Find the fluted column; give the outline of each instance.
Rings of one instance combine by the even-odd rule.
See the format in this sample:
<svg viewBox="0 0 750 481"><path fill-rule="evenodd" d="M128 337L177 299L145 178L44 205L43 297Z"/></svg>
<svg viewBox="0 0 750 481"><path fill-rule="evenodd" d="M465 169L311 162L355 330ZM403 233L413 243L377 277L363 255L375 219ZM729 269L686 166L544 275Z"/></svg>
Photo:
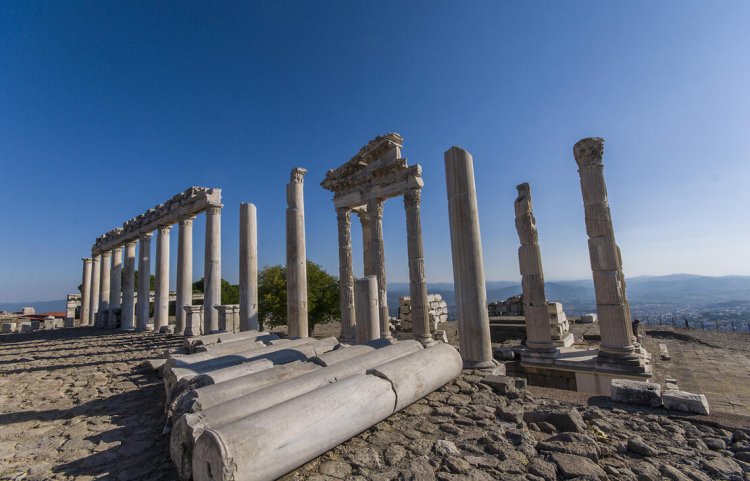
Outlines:
<svg viewBox="0 0 750 481"><path fill-rule="evenodd" d="M256 206L251 203L240 203L240 297L239 301L240 331L259 330L258 313L258 274L257 239L257 215Z"/></svg>
<svg viewBox="0 0 750 481"><path fill-rule="evenodd" d="M116 327L116 316L115 309L121 309L122 272L122 247L115 247L112 252L112 266L110 280L110 309L108 319L108 327Z"/></svg>
<svg viewBox="0 0 750 481"><path fill-rule="evenodd" d="M154 330L159 331L162 326L168 325L169 307L169 275L170 253L170 232L173 226L170 225L166 226L162 226L158 228L156 255L156 286L155 299L154 322Z"/></svg>
<svg viewBox="0 0 750 481"><path fill-rule="evenodd" d="M412 327L414 338L424 345L431 345L436 342L432 339L429 323L426 279L425 278L420 206L421 202L421 188L408 191L404 195L404 203L406 214L407 240L409 270L411 311Z"/></svg>
<svg viewBox="0 0 750 481"><path fill-rule="evenodd" d="M186 312L184 308L192 305L192 279L193 271L192 266L193 244L193 222L195 217L193 215L181 217L178 226L178 250L177 273L176 295L175 318L175 334L183 334L186 326Z"/></svg>
<svg viewBox="0 0 750 481"><path fill-rule="evenodd" d="M307 291L305 228L303 183L306 169L297 167L292 170L287 188L286 233L287 259L287 309L288 335L295 337L308 337L308 314Z"/></svg>
<svg viewBox="0 0 750 481"><path fill-rule="evenodd" d="M343 343L351 344L355 342L356 334L356 320L354 296L351 233L351 211L346 207L337 209L338 240L339 248L339 277L340 299L341 325L341 338Z"/></svg>
<svg viewBox="0 0 750 481"><path fill-rule="evenodd" d="M100 288L99 311L100 315L97 316L98 327L106 327L106 321L108 320L109 310L110 289L111 273L111 251L106 251L102 253L100 267L101 271L100 276Z"/></svg>
<svg viewBox="0 0 750 481"><path fill-rule="evenodd" d="M89 314L90 310L91 285L92 263L92 258L82 258L83 264L81 291L80 325L85 325L89 324L90 318Z"/></svg>
<svg viewBox="0 0 750 481"><path fill-rule="evenodd" d="M209 206L206 210L206 234L204 266L204 334L217 332L219 328L218 321L218 312L213 306L221 304L221 210L222 206Z"/></svg>
<svg viewBox="0 0 750 481"><path fill-rule="evenodd" d="M371 245L372 240L370 218L366 209L359 209L355 211L360 221L362 231L363 251L363 272L365 276L375 275L374 269L372 268L371 263L372 258Z"/></svg>
<svg viewBox="0 0 750 481"><path fill-rule="evenodd" d="M523 301L526 331L527 335L526 346L531 353L550 354L557 352L552 340L550 330L550 318L548 312L540 250L538 243L538 235L532 208L530 187L528 183L524 183L517 186L518 196L514 203L515 217L515 223L521 246L518 251L520 270L522 278Z"/></svg>
<svg viewBox="0 0 750 481"><path fill-rule="evenodd" d="M136 257L136 241L131 241L125 244L125 252L123 282L123 296L121 311L121 330L135 330L134 316L135 302L135 282L134 278Z"/></svg>
<svg viewBox="0 0 750 481"><path fill-rule="evenodd" d="M593 276L601 337L599 357L602 361L613 361L637 362L629 308L620 252L615 240L603 171L604 138L585 138L574 145L574 156L578 166L583 199L591 265Z"/></svg>
<svg viewBox="0 0 750 481"><path fill-rule="evenodd" d="M148 323L150 319L150 275L151 253L151 240L153 233L150 232L140 235L139 242L139 259L138 282L138 296L136 322L136 330L140 331L144 331L148 329Z"/></svg>
<svg viewBox="0 0 750 481"><path fill-rule="evenodd" d="M366 265L370 272L377 277L378 285L378 296L380 305L379 310L381 337L385 339L391 339L389 314L387 300L386 270L385 265L383 234L382 228L383 208L384 201L380 199L373 199L368 202L367 210L370 220L370 263ZM366 275L371 275L367 271Z"/></svg>
<svg viewBox="0 0 750 481"><path fill-rule="evenodd" d="M466 368L489 368L495 365L492 352L487 305L485 279L472 156L467 151L454 146L444 153L451 238L451 245L459 331L460 351Z"/></svg>
<svg viewBox="0 0 750 481"><path fill-rule="evenodd" d="M93 259L92 264L91 289L90 290L89 315L89 325L94 325L96 321L97 315L99 309L100 291L100 282L101 270L100 266L101 262L101 255L92 255Z"/></svg>

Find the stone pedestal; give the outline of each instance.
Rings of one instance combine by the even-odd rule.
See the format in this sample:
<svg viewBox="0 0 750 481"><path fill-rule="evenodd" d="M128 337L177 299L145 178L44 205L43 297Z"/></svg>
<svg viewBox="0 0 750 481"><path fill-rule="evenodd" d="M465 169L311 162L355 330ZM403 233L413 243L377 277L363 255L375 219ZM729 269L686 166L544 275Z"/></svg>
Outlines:
<svg viewBox="0 0 750 481"><path fill-rule="evenodd" d="M550 331L550 318L547 304L537 230L533 213L530 187L528 183L524 183L517 186L518 196L514 203L515 215L515 223L521 246L518 251L523 293L523 305L526 328L526 344L529 354L544 355L555 355L557 351L553 344Z"/></svg>
<svg viewBox="0 0 750 481"><path fill-rule="evenodd" d="M153 233L149 232L140 235L139 242L139 258L138 281L138 297L136 317L136 330L141 331L147 331L150 318L150 275L151 253L151 240Z"/></svg>
<svg viewBox="0 0 750 481"><path fill-rule="evenodd" d="M82 258L83 264L83 269L81 289L81 300L80 315L81 325L88 325L90 322L90 309L92 266L92 258Z"/></svg>
<svg viewBox="0 0 750 481"><path fill-rule="evenodd" d="M338 208L337 213L339 256L339 279L341 322L341 338L343 343L348 344L354 343L356 339L356 321L355 312L352 255L351 232L351 211L347 208Z"/></svg>
<svg viewBox="0 0 750 481"><path fill-rule="evenodd" d="M598 361L602 363L626 364L638 368L643 366L643 356L640 347L635 347L624 277L620 250L615 241L603 171L604 140L600 138L586 138L576 143L573 150L578 166L585 212L586 228L589 239L589 250L595 290L601 337Z"/></svg>
<svg viewBox="0 0 750 481"><path fill-rule="evenodd" d="M169 265L170 247L169 243L171 227L171 226L163 226L158 229L156 256L156 284L155 297L154 320L154 330L159 331L162 326L168 325L169 305Z"/></svg>
<svg viewBox="0 0 750 481"><path fill-rule="evenodd" d="M191 215L182 217L179 222L178 241L177 285L176 293L175 322L175 334L181 334L185 331L186 321L186 312L185 307L192 306L192 238L193 222L195 217Z"/></svg>
<svg viewBox="0 0 750 481"><path fill-rule="evenodd" d="M116 329L118 320L116 313L121 310L122 284L122 272L123 268L122 247L118 247L112 250L112 264L110 286L110 308L108 322L108 327Z"/></svg>
<svg viewBox="0 0 750 481"><path fill-rule="evenodd" d="M466 150L453 146L445 154L445 164L453 266L459 331L460 353L466 368L491 368L495 366L492 353L487 305L485 280L472 157Z"/></svg>
<svg viewBox="0 0 750 481"><path fill-rule="evenodd" d="M218 305L214 306L218 313L218 330L233 333L240 332L241 328L240 317L240 305Z"/></svg>
<svg viewBox="0 0 750 481"><path fill-rule="evenodd" d="M257 219L256 208L255 204L241 203L240 208L240 282L239 327L241 331L259 330L258 314L258 264L257 241Z"/></svg>
<svg viewBox="0 0 750 481"><path fill-rule="evenodd" d="M204 332L206 334L218 331L218 312L212 307L221 304L221 206L209 206L206 211L206 232L205 255L204 282Z"/></svg>
<svg viewBox="0 0 750 481"><path fill-rule="evenodd" d="M380 328L378 292L376 276L367 276L367 277L356 280L354 288L355 310L357 318L356 327L356 340L357 344L363 344L377 339L381 337Z"/></svg>
<svg viewBox="0 0 750 481"><path fill-rule="evenodd" d="M101 255L92 255L93 260L92 263L92 269L91 282L89 306L89 317L88 324L91 325L95 324L97 314L99 309L100 292L101 260Z"/></svg>
<svg viewBox="0 0 750 481"><path fill-rule="evenodd" d="M203 318L203 305L190 305L182 307L185 313L185 321L184 336L188 337L197 336L202 334Z"/></svg>
<svg viewBox="0 0 750 481"><path fill-rule="evenodd" d="M135 327L134 311L135 307L135 285L134 278L136 250L136 242L128 242L125 247L123 298L121 310L121 330L133 330Z"/></svg>
<svg viewBox="0 0 750 481"><path fill-rule="evenodd" d="M307 292L306 263L305 223L304 212L303 180L307 169L297 167L291 171L290 181L287 185L287 195L286 228L287 236L286 240L287 252L287 305L288 335L295 337L308 337L308 315Z"/></svg>

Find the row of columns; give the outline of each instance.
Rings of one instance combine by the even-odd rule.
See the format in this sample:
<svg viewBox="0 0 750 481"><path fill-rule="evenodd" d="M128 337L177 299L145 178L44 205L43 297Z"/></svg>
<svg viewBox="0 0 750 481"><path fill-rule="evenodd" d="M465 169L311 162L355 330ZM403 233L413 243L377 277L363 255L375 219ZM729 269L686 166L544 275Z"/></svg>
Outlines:
<svg viewBox="0 0 750 481"><path fill-rule="evenodd" d="M83 260L82 298L81 321L83 325L115 325L115 309L121 309L121 330L147 330L150 317L150 284L152 232L145 232L138 237L138 286L135 285L136 240L125 243L125 257L123 266L123 245ZM221 304L221 206L209 206L206 210L206 231L204 281L204 306L211 306L204 310L204 333L218 331L218 313L212 306ZM177 294L175 332L182 333L186 328L184 307L192 305L192 228L195 215L181 217L178 224ZM168 324L170 259L169 248L171 225L164 225L157 228L156 263L156 282L154 310L154 329L158 330ZM139 300L136 313L135 294L137 290ZM107 318L98 314L108 312ZM124 276L124 284L120 281ZM257 323L257 309L255 317Z"/></svg>

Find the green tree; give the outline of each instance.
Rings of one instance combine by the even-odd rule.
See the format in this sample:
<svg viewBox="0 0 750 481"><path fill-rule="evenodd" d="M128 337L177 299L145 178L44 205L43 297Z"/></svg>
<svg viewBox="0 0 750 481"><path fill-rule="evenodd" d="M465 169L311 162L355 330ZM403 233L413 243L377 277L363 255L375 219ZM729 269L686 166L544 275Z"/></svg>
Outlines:
<svg viewBox="0 0 750 481"><path fill-rule="evenodd" d="M221 305L234 304L239 304L239 285L231 283L225 279L221 278ZM198 293L204 293L204 279L202 278L193 283L193 292Z"/></svg>
<svg viewBox="0 0 750 481"><path fill-rule="evenodd" d="M339 319L340 315L338 278L328 273L319 265L307 260L307 271L308 307L310 330L317 324L324 323ZM272 326L284 325L287 321L286 266L276 265L263 268L259 274L259 317Z"/></svg>

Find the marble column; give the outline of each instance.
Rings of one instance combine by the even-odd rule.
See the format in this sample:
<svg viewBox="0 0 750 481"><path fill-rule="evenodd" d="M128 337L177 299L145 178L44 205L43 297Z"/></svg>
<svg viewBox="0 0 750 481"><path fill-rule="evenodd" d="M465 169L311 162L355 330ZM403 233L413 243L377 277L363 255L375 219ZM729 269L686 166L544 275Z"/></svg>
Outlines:
<svg viewBox="0 0 750 481"><path fill-rule="evenodd" d="M524 183L517 186L518 196L514 204L516 229L521 243L518 251L520 271L522 278L523 304L527 337L526 346L531 354L553 354L557 352L552 340L550 329L550 318L548 312L540 250L538 243L538 234L533 213L530 187L528 183Z"/></svg>
<svg viewBox="0 0 750 481"><path fill-rule="evenodd" d="M112 252L112 265L110 281L110 310L108 318L108 327L116 328L116 309L121 309L122 274L122 247L115 247Z"/></svg>
<svg viewBox="0 0 750 481"><path fill-rule="evenodd" d="M367 275L376 275L378 283L380 322L381 337L385 339L392 339L390 331L390 319L387 301L387 290L383 235L382 224L384 200L378 199L373 199L368 202L367 210L370 221L370 255L369 266L366 262Z"/></svg>
<svg viewBox="0 0 750 481"><path fill-rule="evenodd" d="M90 318L89 314L90 310L91 285L92 265L92 258L82 258L83 264L83 269L81 291L80 325L85 325L89 324Z"/></svg>
<svg viewBox="0 0 750 481"><path fill-rule="evenodd" d="M195 216L190 215L180 218L178 226L178 250L177 273L176 295L175 318L175 334L183 334L186 327L186 312L185 307L192 306L192 279L193 271L192 267L193 245L193 223Z"/></svg>
<svg viewBox="0 0 750 481"><path fill-rule="evenodd" d="M303 183L306 169L298 167L292 170L287 188L286 232L287 262L287 309L288 335L294 337L308 337L308 319L305 230Z"/></svg>
<svg viewBox="0 0 750 481"><path fill-rule="evenodd" d="M138 282L138 296L136 322L136 330L140 331L144 331L148 329L148 323L150 319L150 275L151 253L151 239L154 233L148 232L139 236L139 259Z"/></svg>
<svg viewBox="0 0 750 481"><path fill-rule="evenodd" d="M444 154L451 239L451 245L459 331L460 351L466 368L489 368L495 365L492 352L487 305L485 279L472 156L466 150L453 146Z"/></svg>
<svg viewBox="0 0 750 481"><path fill-rule="evenodd" d="M256 206L251 203L240 203L240 297L239 301L240 331L259 330L258 312L258 270L257 237L257 213Z"/></svg>
<svg viewBox="0 0 750 481"><path fill-rule="evenodd" d="M100 268L101 269L100 280L100 289L99 312L97 319L99 327L107 327L106 323L109 315L110 292L111 270L111 251L106 251L102 253Z"/></svg>
<svg viewBox="0 0 750 481"><path fill-rule="evenodd" d="M356 280L354 284L354 296L355 300L357 317L356 330L356 344L363 344L380 338L379 305L377 282L377 277L373 275Z"/></svg>
<svg viewBox="0 0 750 481"><path fill-rule="evenodd" d="M409 271L409 287L411 306L412 329L414 338L425 346L434 344L431 334L429 322L426 279L425 278L420 206L421 202L421 189L408 190L404 195L404 203L406 214L407 240Z"/></svg>
<svg viewBox="0 0 750 481"><path fill-rule="evenodd" d="M101 271L100 267L101 261L101 255L92 255L93 259L92 264L92 270L89 309L89 325L94 325L96 321L98 310L99 312L100 288L100 279Z"/></svg>
<svg viewBox="0 0 750 481"><path fill-rule="evenodd" d="M156 278L154 320L154 330L159 331L161 327L169 324L169 276L170 254L170 233L172 225L158 227L157 233L156 262Z"/></svg>
<svg viewBox="0 0 750 481"><path fill-rule="evenodd" d="M338 240L339 248L339 277L340 299L341 325L341 339L343 343L350 344L356 342L356 324L354 294L354 284L352 258L351 229L351 210L345 207L337 209Z"/></svg>
<svg viewBox="0 0 750 481"><path fill-rule="evenodd" d="M363 246L363 272L365 276L375 275L374 269L371 266L371 261L372 257L371 246L372 239L370 217L366 209L359 209L355 211L359 219L361 225Z"/></svg>
<svg viewBox="0 0 750 481"><path fill-rule="evenodd" d="M135 282L134 277L135 269L136 247L136 241L130 241L125 244L125 252L123 282L123 296L121 311L121 330L135 330L134 314L135 304Z"/></svg>
<svg viewBox="0 0 750 481"><path fill-rule="evenodd" d="M222 206L209 206L206 210L206 234L204 266L204 334L210 334L218 331L218 312L213 306L221 304L221 212Z"/></svg>
<svg viewBox="0 0 750 481"><path fill-rule="evenodd" d="M615 240L603 171L604 138L585 138L576 143L573 150L579 173L585 213L585 219L597 306L597 311L601 335L599 354L599 361L632 362L637 362L629 308L620 252Z"/></svg>

